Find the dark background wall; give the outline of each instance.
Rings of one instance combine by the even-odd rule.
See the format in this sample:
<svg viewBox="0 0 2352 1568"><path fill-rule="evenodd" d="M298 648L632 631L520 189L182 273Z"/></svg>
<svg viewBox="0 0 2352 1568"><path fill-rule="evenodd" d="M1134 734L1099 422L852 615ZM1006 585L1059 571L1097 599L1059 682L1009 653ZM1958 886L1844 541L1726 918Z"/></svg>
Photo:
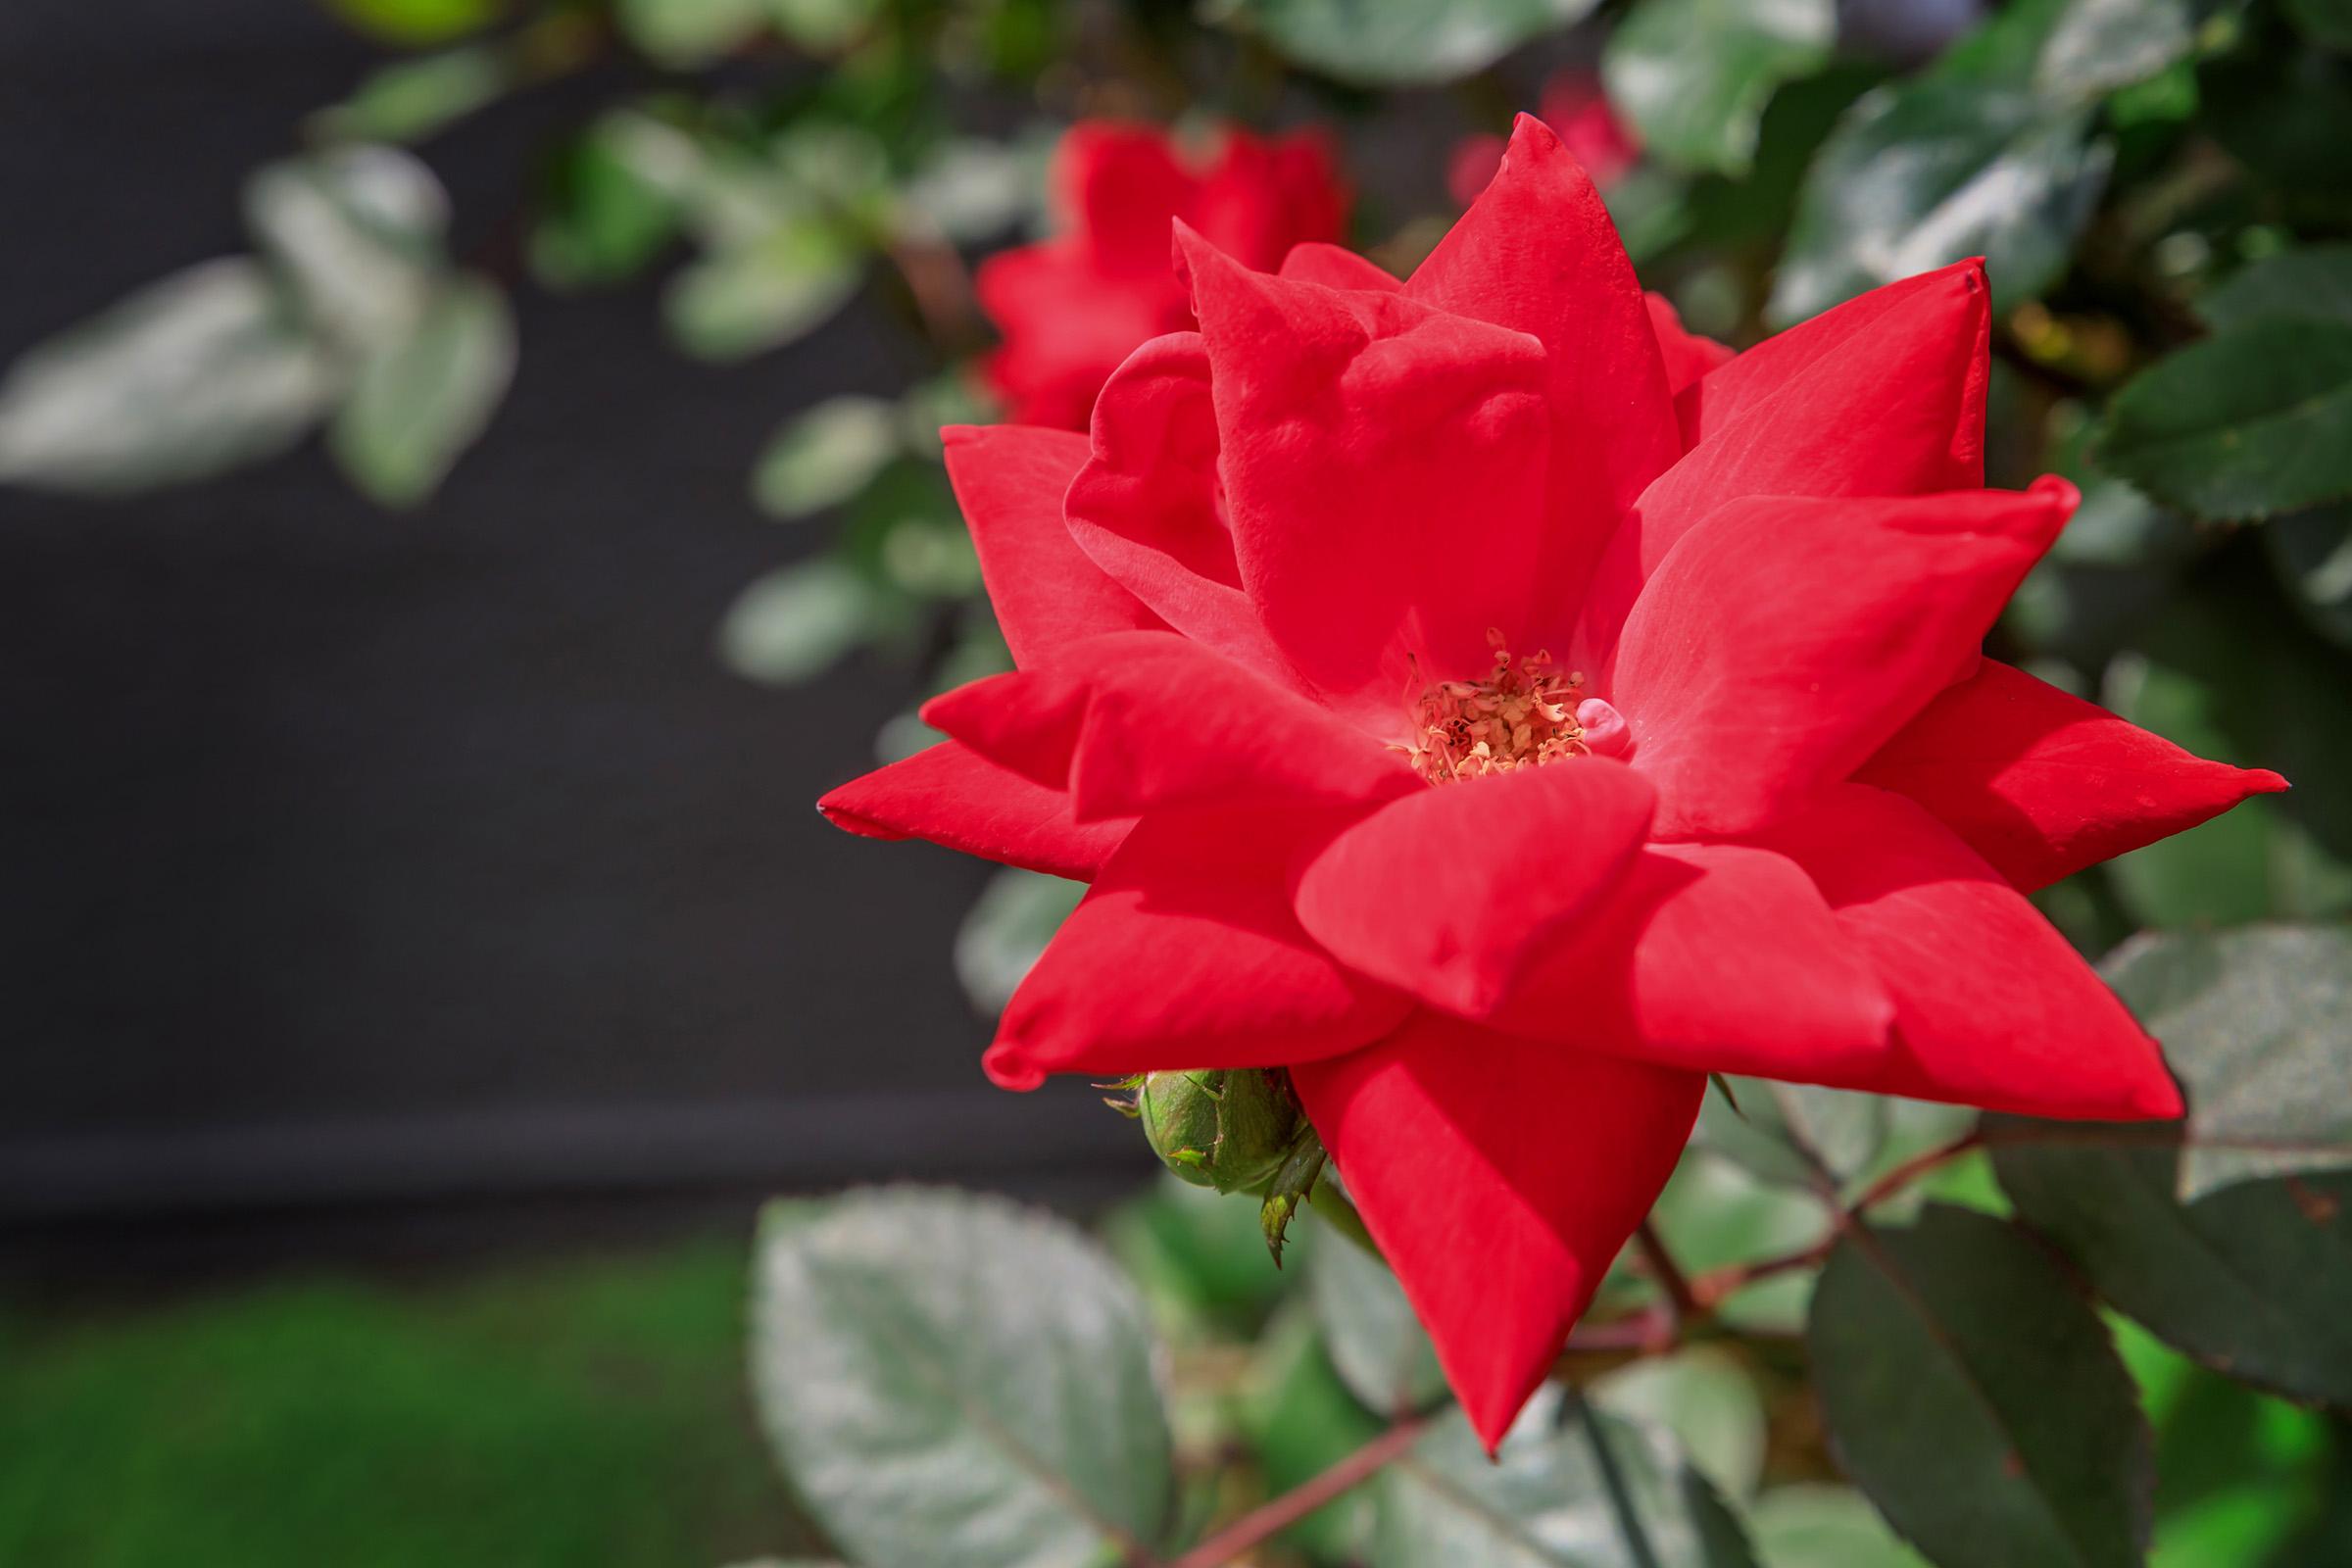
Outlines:
<svg viewBox="0 0 2352 1568"><path fill-rule="evenodd" d="M316 451L206 487L112 506L0 491L0 953L6 953L6 1045L0 1048L0 1220L17 1257L69 1261L132 1241L189 1255L294 1245L390 1223L424 1241L496 1206L561 1200L571 1209L906 1173L1022 1184L1087 1183L1137 1169L1126 1124L1074 1109L1084 1091L1022 1099L988 1089L975 1068L986 1029L954 987L947 945L985 869L924 847L880 847L838 836L810 808L820 790L865 767L875 724L913 695L910 671L868 663L798 692L760 690L719 667L710 631L744 582L805 548L808 536L760 519L744 497L749 461L785 414L831 391L896 388L922 365L870 299L793 350L724 371L685 362L660 339L651 290L560 300L520 287L520 376L494 428L426 511L394 517L354 498ZM311 7L266 0L15 1L0 10L0 361L168 270L242 247L235 207L242 174L292 146L301 115L348 89L371 57ZM552 134L612 78L499 110L426 149L460 210L459 251L496 259L514 199Z"/></svg>

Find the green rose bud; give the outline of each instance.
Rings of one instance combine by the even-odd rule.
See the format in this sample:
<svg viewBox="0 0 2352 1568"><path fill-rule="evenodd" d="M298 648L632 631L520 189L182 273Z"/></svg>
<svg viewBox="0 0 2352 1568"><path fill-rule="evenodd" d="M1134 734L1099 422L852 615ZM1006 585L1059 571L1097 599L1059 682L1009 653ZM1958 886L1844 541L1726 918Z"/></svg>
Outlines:
<svg viewBox="0 0 2352 1568"><path fill-rule="evenodd" d="M1155 1072L1145 1076L1136 1084L1133 1107L1156 1155L1185 1181L1224 1192L1259 1188L1272 1176L1294 1144L1302 1117L1286 1081L1279 1075L1258 1069Z"/></svg>

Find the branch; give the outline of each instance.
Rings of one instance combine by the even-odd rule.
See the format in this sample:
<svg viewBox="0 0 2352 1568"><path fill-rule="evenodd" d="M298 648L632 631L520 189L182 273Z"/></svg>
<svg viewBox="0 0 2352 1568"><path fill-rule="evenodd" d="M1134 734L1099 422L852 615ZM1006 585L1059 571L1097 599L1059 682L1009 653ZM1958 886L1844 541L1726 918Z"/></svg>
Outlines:
<svg viewBox="0 0 2352 1568"><path fill-rule="evenodd" d="M1664 1294L1678 1319L1695 1316L1700 1311L1700 1302L1694 1295L1690 1281L1674 1258L1651 1221L1645 1217L1636 1231L1636 1239L1648 1272Z"/></svg>
<svg viewBox="0 0 2352 1568"><path fill-rule="evenodd" d="M1252 1509L1171 1562L1167 1568L1218 1568L1363 1483L1407 1450L1422 1434L1424 1423L1418 1419L1402 1421L1303 1484Z"/></svg>

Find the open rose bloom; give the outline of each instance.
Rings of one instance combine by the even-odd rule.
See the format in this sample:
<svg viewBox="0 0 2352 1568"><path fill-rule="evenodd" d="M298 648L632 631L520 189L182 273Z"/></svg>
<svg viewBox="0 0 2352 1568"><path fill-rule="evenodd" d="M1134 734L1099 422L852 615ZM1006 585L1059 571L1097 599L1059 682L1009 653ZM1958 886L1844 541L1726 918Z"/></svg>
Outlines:
<svg viewBox="0 0 2352 1568"><path fill-rule="evenodd" d="M1734 358L1652 313L1589 179L1541 123L1523 119L1493 185L1407 282L1324 245L1293 250L1278 276L1250 270L1189 230L1175 238L1199 329L1155 338L1128 357L1100 395L1090 437L1023 426L948 431L948 462L1019 670L943 695L925 712L952 740L835 791L822 809L854 833L925 839L1094 885L1005 1011L985 1068L1002 1085L1174 1068L1282 1066L1421 1317L1477 1430L1497 1441L1677 1161L1713 1070L2073 1118L2171 1118L2181 1104L2158 1049L2025 894L2284 784L2277 776L2205 761L1979 652L1984 633L2078 500L2055 478L2019 493L1982 487L1989 299L1972 263L1881 288Z"/></svg>
<svg viewBox="0 0 2352 1568"><path fill-rule="evenodd" d="M1132 350L1154 336L1195 325L1186 290L1169 264L1169 226L1181 220L1248 267L1273 269L1297 243L1338 239L1349 205L1325 140L1311 131L1268 139L1229 127L1196 160L1160 127L1092 121L1072 127L1056 150L1051 180L1058 232L1051 240L999 253L982 264L976 279L979 301L1005 340L982 366L985 379L1020 422L1083 429L1099 389Z"/></svg>

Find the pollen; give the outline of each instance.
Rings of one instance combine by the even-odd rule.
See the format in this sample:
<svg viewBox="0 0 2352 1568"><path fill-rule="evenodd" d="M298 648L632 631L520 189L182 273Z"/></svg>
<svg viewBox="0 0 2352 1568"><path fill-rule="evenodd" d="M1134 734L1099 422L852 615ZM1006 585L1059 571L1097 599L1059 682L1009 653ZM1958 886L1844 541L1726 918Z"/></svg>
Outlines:
<svg viewBox="0 0 2352 1568"><path fill-rule="evenodd" d="M1494 659L1491 675L1480 681L1443 681L1407 696L1409 739L1399 747L1417 772L1433 786L1545 764L1591 753L1577 710L1584 675L1554 670L1547 651L1514 660L1500 631L1489 631Z"/></svg>

